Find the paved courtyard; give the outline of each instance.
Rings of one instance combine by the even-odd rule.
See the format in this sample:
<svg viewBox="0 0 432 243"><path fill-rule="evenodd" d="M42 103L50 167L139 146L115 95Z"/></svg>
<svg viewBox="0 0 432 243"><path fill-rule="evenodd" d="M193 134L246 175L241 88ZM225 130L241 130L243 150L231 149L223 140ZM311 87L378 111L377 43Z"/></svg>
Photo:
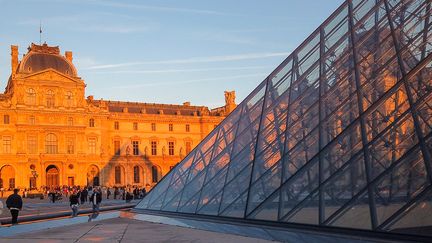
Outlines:
<svg viewBox="0 0 432 243"><path fill-rule="evenodd" d="M68 199L64 199L60 201L54 203L50 202L47 198L43 199L33 199L25 198L23 205L23 210L20 211L20 216L31 215L39 215L52 213L71 212ZM103 199L101 205L102 206L115 206L125 204L125 200L120 200L108 199L110 200ZM6 218L11 218L9 210L7 210L6 205L4 205L4 208L0 210L0 222ZM80 206L80 209L85 209L90 208L93 206L88 202L87 202ZM6 198L0 198L0 200L5 204ZM132 202L138 203L139 200L133 200Z"/></svg>
<svg viewBox="0 0 432 243"><path fill-rule="evenodd" d="M155 242L222 242L227 243L234 242L239 243L270 242L268 241L259 239L227 234L206 231L175 226L146 222L125 218L115 218L94 222L55 228L26 234L22 234L0 239L0 243L5 242L30 242L35 243L42 242L46 243L63 242Z"/></svg>

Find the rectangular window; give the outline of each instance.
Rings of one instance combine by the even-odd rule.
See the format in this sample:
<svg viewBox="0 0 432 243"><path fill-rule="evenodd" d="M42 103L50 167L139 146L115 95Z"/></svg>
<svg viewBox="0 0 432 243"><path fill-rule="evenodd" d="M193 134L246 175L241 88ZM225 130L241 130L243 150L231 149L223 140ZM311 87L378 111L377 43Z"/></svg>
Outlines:
<svg viewBox="0 0 432 243"><path fill-rule="evenodd" d="M37 154L37 137L35 136L28 136L27 141L27 146L29 155L30 154Z"/></svg>
<svg viewBox="0 0 432 243"><path fill-rule="evenodd" d="M10 119L9 115L4 115L4 124L9 124L10 123Z"/></svg>
<svg viewBox="0 0 432 243"><path fill-rule="evenodd" d="M92 154L96 154L96 138L89 138L88 142L89 144L89 153Z"/></svg>
<svg viewBox="0 0 432 243"><path fill-rule="evenodd" d="M139 142L137 141L132 141L133 149L133 155L139 155Z"/></svg>
<svg viewBox="0 0 432 243"><path fill-rule="evenodd" d="M9 136L4 136L3 139L3 153L11 153L11 137Z"/></svg>
<svg viewBox="0 0 432 243"><path fill-rule="evenodd" d="M156 131L156 124L155 123L151 123L151 129L152 131Z"/></svg>
<svg viewBox="0 0 432 243"><path fill-rule="evenodd" d="M190 125L188 124L186 124L186 132L190 132Z"/></svg>
<svg viewBox="0 0 432 243"><path fill-rule="evenodd" d="M139 123L135 122L133 124L133 130L138 130L138 124Z"/></svg>
<svg viewBox="0 0 432 243"><path fill-rule="evenodd" d="M168 142L169 154L171 156L175 155L174 154L174 142Z"/></svg>
<svg viewBox="0 0 432 243"><path fill-rule="evenodd" d="M119 122L117 121L115 122L114 123L114 128L115 130L119 130Z"/></svg>
<svg viewBox="0 0 432 243"><path fill-rule="evenodd" d="M191 151L191 142L186 142L186 154L189 154Z"/></svg>
<svg viewBox="0 0 432 243"><path fill-rule="evenodd" d="M169 131L171 131L172 133L173 129L173 124L169 124Z"/></svg>
<svg viewBox="0 0 432 243"><path fill-rule="evenodd" d="M30 125L34 125L35 123L35 116L30 116L29 119L29 123Z"/></svg>
<svg viewBox="0 0 432 243"><path fill-rule="evenodd" d="M73 119L74 118L70 117L68 119L68 126L73 126Z"/></svg>
<svg viewBox="0 0 432 243"><path fill-rule="evenodd" d="M114 141L114 154L116 155L120 155L120 141Z"/></svg>
<svg viewBox="0 0 432 243"><path fill-rule="evenodd" d="M90 120L89 118L89 127L95 127L95 121L92 117Z"/></svg>
<svg viewBox="0 0 432 243"><path fill-rule="evenodd" d="M73 137L67 137L66 140L66 146L67 146L66 150L68 154L74 154L75 140Z"/></svg>
<svg viewBox="0 0 432 243"><path fill-rule="evenodd" d="M151 141L151 154L153 155L157 155L157 142L155 141Z"/></svg>

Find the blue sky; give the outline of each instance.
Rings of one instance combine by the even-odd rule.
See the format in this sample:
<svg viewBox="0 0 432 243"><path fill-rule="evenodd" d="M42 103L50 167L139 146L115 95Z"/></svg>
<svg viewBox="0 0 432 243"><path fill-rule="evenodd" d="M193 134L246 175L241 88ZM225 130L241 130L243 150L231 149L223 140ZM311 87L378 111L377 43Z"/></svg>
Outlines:
<svg viewBox="0 0 432 243"><path fill-rule="evenodd" d="M163 0L155 1L39 0L12 1L0 0L0 88L4 89L10 73L10 44L18 44L20 54L24 54L30 43L39 43L39 24L41 20L43 32L42 42L46 41L50 45L59 45L62 51L71 50L74 54L74 61L79 75L87 84L86 95L94 95L97 99L101 98L113 100L180 104L185 101L190 101L195 105L206 105L211 108L224 105L223 90L236 90L238 103L248 95L279 63L332 13L344 1L340 0L311 1L299 0L271 0L267 1L249 0Z"/></svg>

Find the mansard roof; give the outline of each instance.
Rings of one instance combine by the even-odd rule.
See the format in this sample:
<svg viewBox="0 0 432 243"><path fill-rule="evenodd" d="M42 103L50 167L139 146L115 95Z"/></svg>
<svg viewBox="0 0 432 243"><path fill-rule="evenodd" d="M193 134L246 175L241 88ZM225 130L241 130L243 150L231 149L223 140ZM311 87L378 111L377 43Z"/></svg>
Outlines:
<svg viewBox="0 0 432 243"><path fill-rule="evenodd" d="M91 102L95 105L100 106L104 101L108 108L109 112L120 113L131 113L154 114L176 115L189 116L204 116L202 115L218 116L223 115L219 112L214 112L210 111L208 107L204 106L192 106L188 104L181 105L165 104L150 103L132 102L116 101L92 100Z"/></svg>
<svg viewBox="0 0 432 243"><path fill-rule="evenodd" d="M18 69L18 73L29 74L39 72L51 68L64 74L69 76L76 77L77 73L75 68L73 64L63 56L60 54L60 50L58 46L53 47L46 45L48 44L38 45L32 43L28 49L28 53L24 56L20 64Z"/></svg>

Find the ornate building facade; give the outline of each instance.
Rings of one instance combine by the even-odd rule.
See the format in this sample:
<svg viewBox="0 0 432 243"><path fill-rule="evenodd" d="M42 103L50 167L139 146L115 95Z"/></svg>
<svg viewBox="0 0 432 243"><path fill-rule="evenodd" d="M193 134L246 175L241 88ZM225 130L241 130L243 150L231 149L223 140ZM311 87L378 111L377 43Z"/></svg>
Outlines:
<svg viewBox="0 0 432 243"><path fill-rule="evenodd" d="M151 186L158 182L170 169L186 155L229 113L235 108L235 92L225 92L226 105L212 110L204 106L191 106L189 102L178 105L154 104L116 101L96 100L91 96L85 97L85 82L77 75L77 71L72 62L72 52L65 52L64 56L60 54L59 47L32 44L23 58L18 60L18 46L11 46L11 74L4 93L0 95L0 188L37 188L41 186L82 185L120 186L127 185Z"/></svg>

